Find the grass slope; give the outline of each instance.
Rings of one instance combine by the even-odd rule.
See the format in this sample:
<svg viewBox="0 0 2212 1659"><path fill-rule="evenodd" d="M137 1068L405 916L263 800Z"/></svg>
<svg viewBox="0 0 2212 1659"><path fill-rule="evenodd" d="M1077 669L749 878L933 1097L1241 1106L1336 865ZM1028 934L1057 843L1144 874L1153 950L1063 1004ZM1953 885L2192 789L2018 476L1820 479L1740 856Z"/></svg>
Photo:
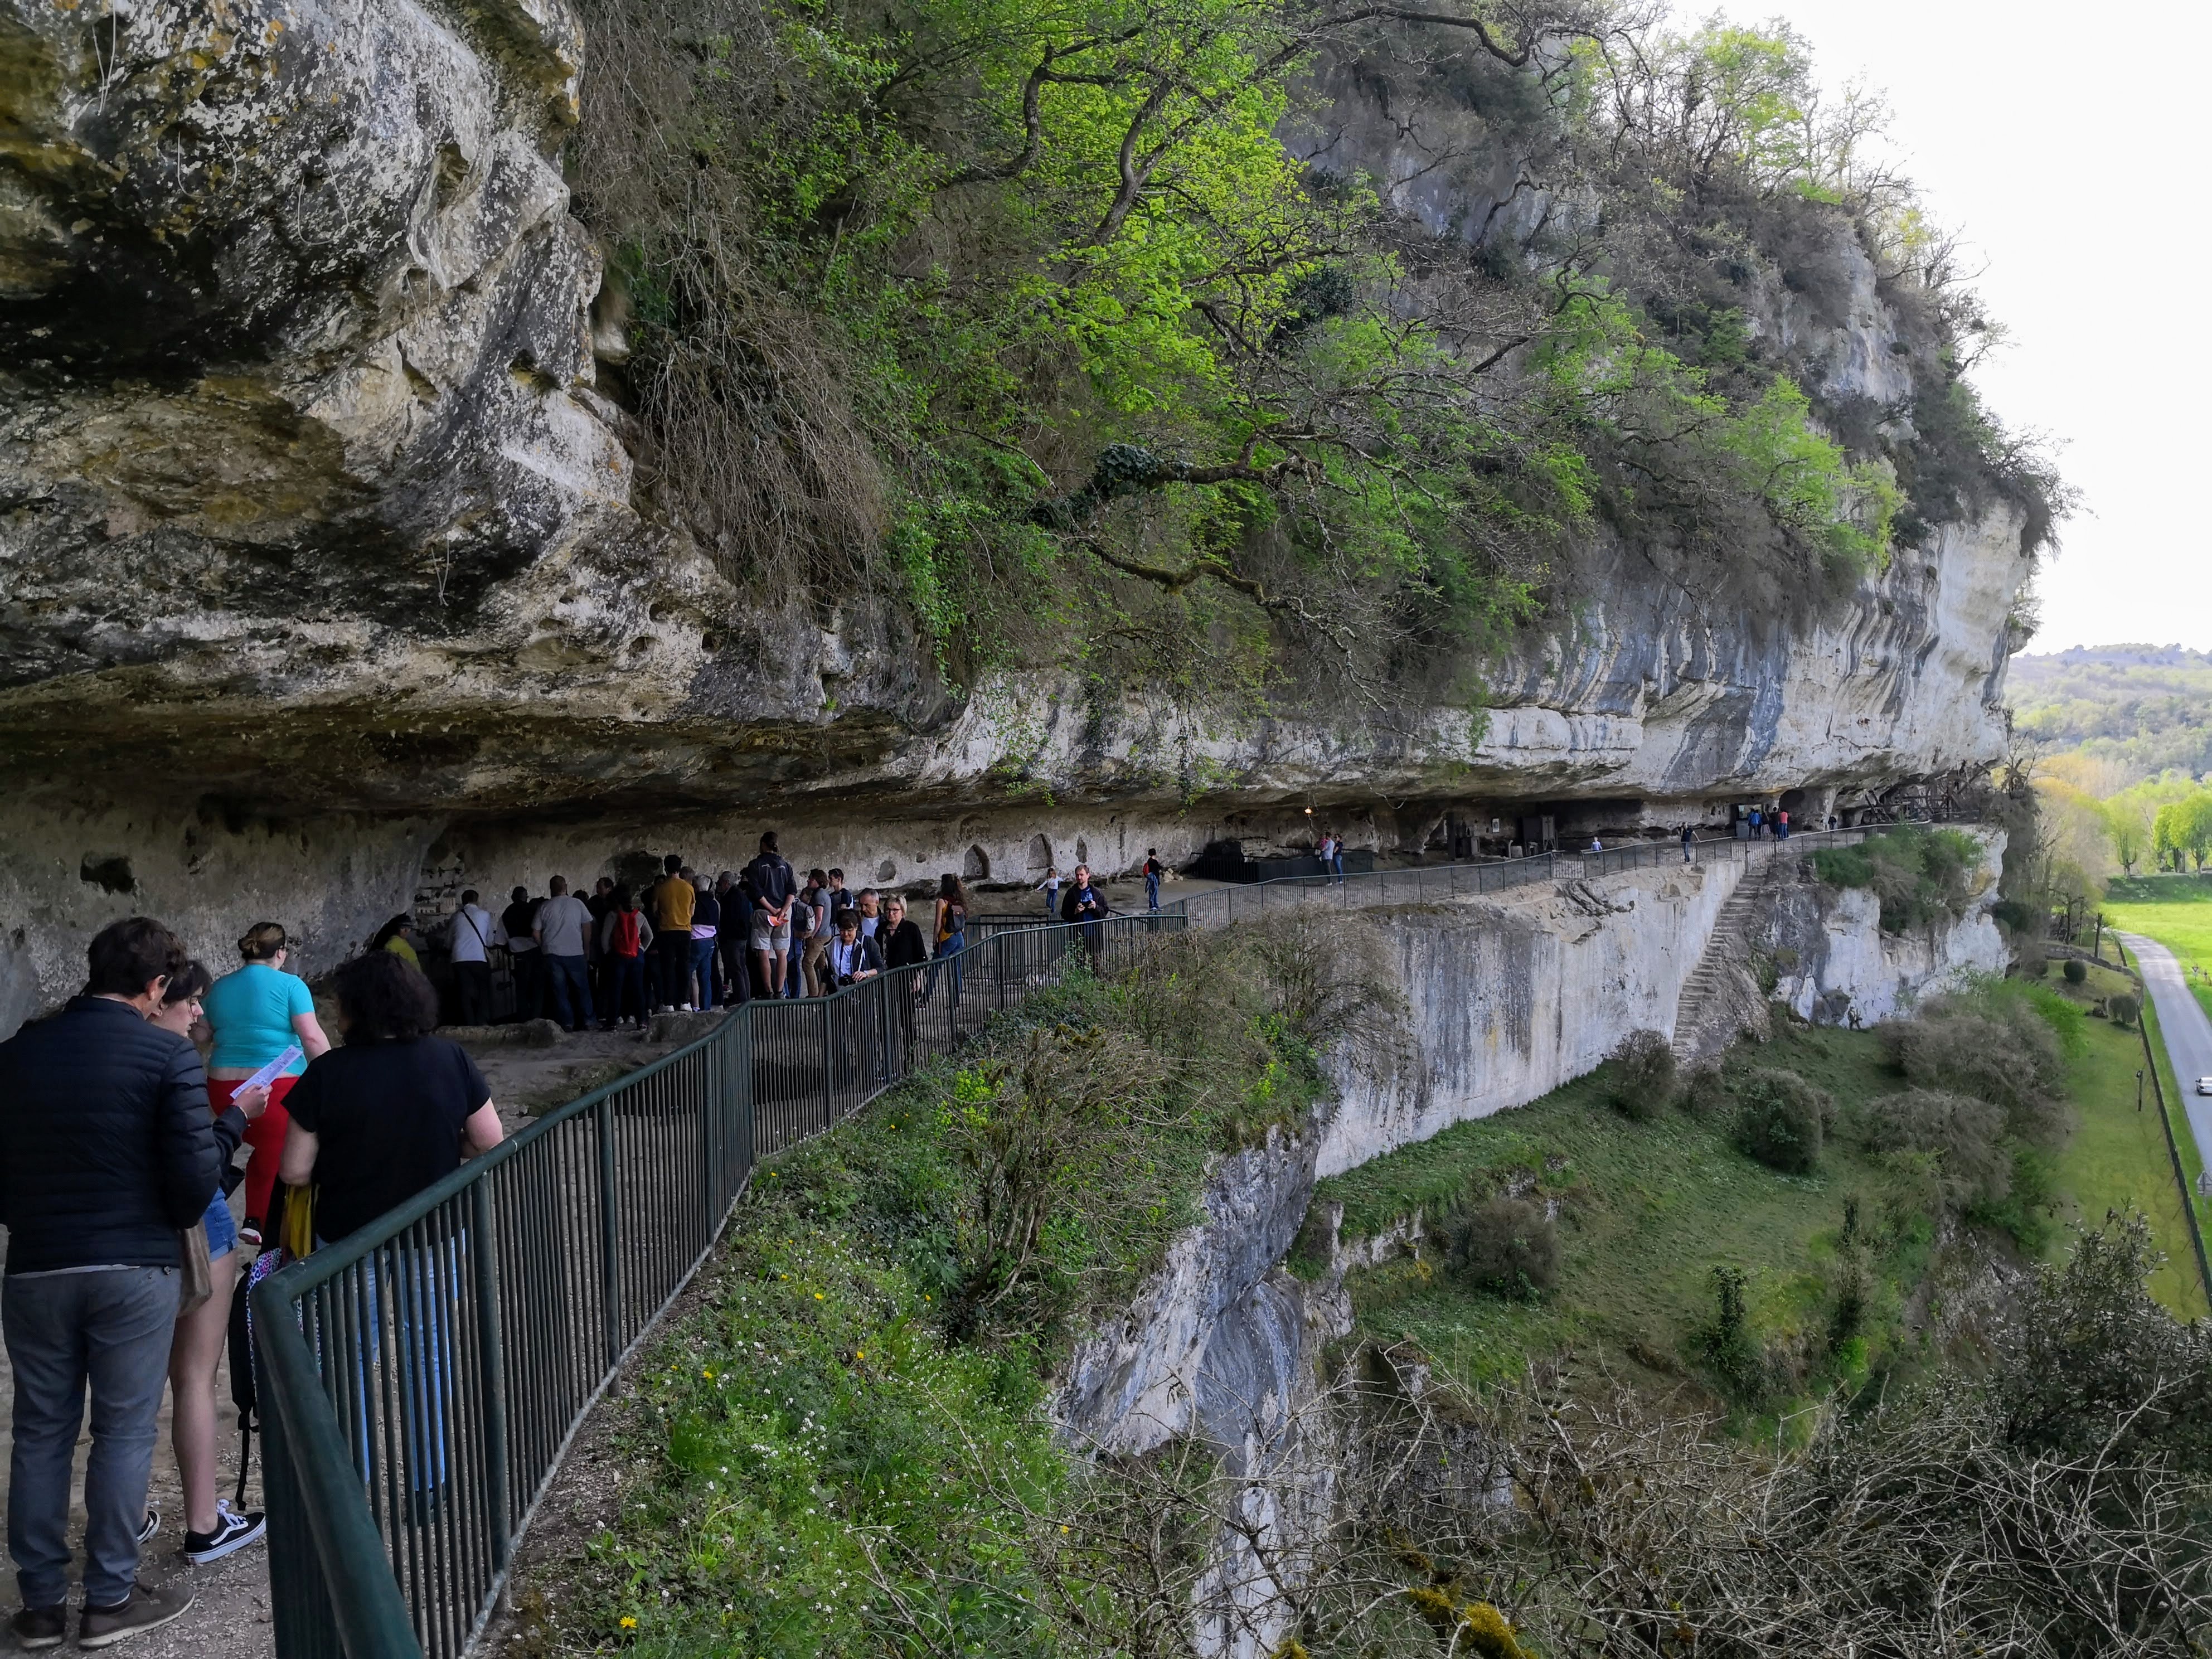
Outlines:
<svg viewBox="0 0 2212 1659"><path fill-rule="evenodd" d="M1642 1124L1611 1109L1602 1073L1579 1080L1527 1107L1466 1124L1322 1183L1316 1200L1342 1201L1346 1238L1373 1236L1418 1208L1432 1215L1465 1190L1533 1182L1532 1197L1558 1200L1564 1264L1559 1289L1540 1302L1510 1300L1460 1285L1425 1257L1401 1257L1351 1276L1360 1335L1419 1346L1453 1379L1478 1387L1518 1376L1531 1362L1568 1362L1571 1374L1603 1372L1656 1389L1699 1374L1715 1307L1714 1268L1731 1266L1746 1274L1752 1332L1771 1350L1798 1357L1797 1385L1809 1390L1912 1357L1917 1342L1903 1315L1935 1260L1935 1231L1924 1215L1911 1215L1894 1170L1859 1146L1846 1129L1830 1137L1814 1176L1779 1175L1736 1150L1725 1114L1705 1119L1675 1109ZM2208 1312L2155 1111L2135 1111L2135 1073L2142 1060L2135 1034L2092 1018L2068 1079L2078 1127L2050 1170L2049 1211L2094 1225L2110 1210L2142 1209L2166 1258L2152 1283L2159 1301L2184 1318ZM1796 1029L1737 1061L1793 1070L1833 1094L1846 1126L1855 1106L1903 1087L1875 1033ZM1874 1243L1864 1340L1829 1350L1847 1205L1856 1205L1859 1236ZM2013 1218L2023 1236L2055 1260L2068 1239L2045 1213Z"/></svg>
<svg viewBox="0 0 2212 1659"><path fill-rule="evenodd" d="M1469 1186L1534 1176L1537 1196L1559 1199L1565 1267L1558 1291L1540 1303L1515 1302L1462 1288L1419 1260L1403 1259L1353 1276L1353 1299L1363 1334L1420 1345L1454 1378L1477 1386L1519 1376L1530 1358L1555 1358L1565 1352L1648 1381L1696 1365L1698 1334L1713 1314L1713 1268L1733 1265L1747 1273L1753 1328L1770 1338L1799 1337L1826 1319L1828 1268L1852 1198L1870 1219L1881 1198L1882 1171L1853 1145L1832 1141L1819 1173L1804 1178L1778 1174L1735 1150L1725 1115L1705 1119L1672 1109L1650 1122L1634 1123L1609 1107L1602 1074L1582 1079L1524 1108L1468 1122L1323 1183L1316 1198L1343 1200L1346 1236L1372 1233L1415 1208L1437 1206ZM1834 1094L1844 1109L1899 1088L1874 1033L1821 1030L1786 1033L1759 1054L1759 1063L1796 1070ZM1929 1239L1924 1228L1884 1263L1890 1311L1925 1266Z"/></svg>

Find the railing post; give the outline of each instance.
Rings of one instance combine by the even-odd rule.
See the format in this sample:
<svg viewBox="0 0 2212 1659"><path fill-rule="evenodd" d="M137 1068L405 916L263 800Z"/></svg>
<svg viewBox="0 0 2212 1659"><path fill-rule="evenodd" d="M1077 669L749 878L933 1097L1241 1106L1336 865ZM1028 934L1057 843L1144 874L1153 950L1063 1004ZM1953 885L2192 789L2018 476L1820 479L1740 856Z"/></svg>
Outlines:
<svg viewBox="0 0 2212 1659"><path fill-rule="evenodd" d="M835 1121L834 1103L834 1029L830 1016L831 997L823 997L817 1000L821 1012L823 1077L823 1127L826 1131Z"/></svg>
<svg viewBox="0 0 2212 1659"><path fill-rule="evenodd" d="M504 1573L508 1565L511 1548L507 1404L501 1298L495 1239L489 1179L480 1179L472 1186L472 1231L483 1419L486 1507L491 1522L489 1545L494 1574Z"/></svg>
<svg viewBox="0 0 2212 1659"><path fill-rule="evenodd" d="M603 1328L607 1364L611 1368L623 1353L620 1271L616 1193L615 1129L612 1097L604 1098L593 1108L599 1155Z"/></svg>

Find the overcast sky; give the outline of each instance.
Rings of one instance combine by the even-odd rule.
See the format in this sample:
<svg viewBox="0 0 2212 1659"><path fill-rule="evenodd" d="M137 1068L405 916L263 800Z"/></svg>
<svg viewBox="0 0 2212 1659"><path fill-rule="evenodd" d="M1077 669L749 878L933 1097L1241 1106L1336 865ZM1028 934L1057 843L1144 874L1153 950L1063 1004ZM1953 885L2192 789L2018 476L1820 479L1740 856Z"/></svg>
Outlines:
<svg viewBox="0 0 2212 1659"><path fill-rule="evenodd" d="M1893 143L1938 219L1961 228L1988 267L1977 285L2011 336L1975 377L1989 404L2009 423L2051 434L2063 472L2083 495L2083 511L2063 529L2063 548L2040 575L2043 624L2030 651L2136 641L2212 648L2212 562L2205 559L2203 434L2211 394L2212 335L2201 310L2207 247L2202 68L2212 43L2212 3L2151 0L2120 12L2026 0L1730 0L1727 15L1744 23L1782 16L1812 42L1824 82L1861 74L1890 97ZM1689 3L1681 15L1701 19L1713 8Z"/></svg>

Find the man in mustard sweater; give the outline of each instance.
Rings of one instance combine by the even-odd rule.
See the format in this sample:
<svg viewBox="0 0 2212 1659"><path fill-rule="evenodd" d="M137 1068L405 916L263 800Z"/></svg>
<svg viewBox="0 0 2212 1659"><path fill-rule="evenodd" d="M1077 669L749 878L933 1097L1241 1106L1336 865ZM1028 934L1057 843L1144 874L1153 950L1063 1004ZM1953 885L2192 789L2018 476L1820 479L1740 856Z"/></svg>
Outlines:
<svg viewBox="0 0 2212 1659"><path fill-rule="evenodd" d="M689 990L690 960L690 930L696 896L691 882L684 872L684 859L672 852L664 857L665 878L652 890L652 921L655 932L653 948L659 963L658 999L659 1012L670 1012L679 1006L689 1012L692 1006Z"/></svg>

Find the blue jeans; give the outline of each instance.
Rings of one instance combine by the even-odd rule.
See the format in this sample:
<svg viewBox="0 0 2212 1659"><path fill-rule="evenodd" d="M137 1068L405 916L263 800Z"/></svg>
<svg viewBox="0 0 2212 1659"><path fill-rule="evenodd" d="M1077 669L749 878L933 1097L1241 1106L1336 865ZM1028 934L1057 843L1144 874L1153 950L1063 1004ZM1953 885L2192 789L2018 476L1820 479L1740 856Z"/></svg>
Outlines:
<svg viewBox="0 0 2212 1659"><path fill-rule="evenodd" d="M1343 881L1345 873L1341 853L1333 854L1330 861L1332 872L1336 882L1340 883Z"/></svg>
<svg viewBox="0 0 2212 1659"><path fill-rule="evenodd" d="M953 1000L957 1005L961 996L963 986L963 965L958 958L967 947L963 929L951 933L939 946L936 960L930 969L925 994L933 993L939 973L949 961L951 972Z"/></svg>
<svg viewBox="0 0 2212 1659"><path fill-rule="evenodd" d="M40 1609L63 1605L68 1592L68 1524L74 1452L89 1382L93 1441L87 1468L84 1588L88 1604L109 1607L127 1598L136 1580L157 1419L180 1297L181 1276L176 1268L124 1267L33 1278L9 1275L0 1293L0 1312L14 1382L13 1440L8 1508L9 1545L25 1608Z"/></svg>
<svg viewBox="0 0 2212 1659"><path fill-rule="evenodd" d="M555 1018L565 1028L574 1032L591 1024L593 1017L585 956L544 955Z"/></svg>
<svg viewBox="0 0 2212 1659"><path fill-rule="evenodd" d="M698 993L696 1006L700 1010L711 1010L715 1006L713 966L715 942L713 938L701 939L694 938L690 940L690 972L696 976L698 983Z"/></svg>
<svg viewBox="0 0 2212 1659"><path fill-rule="evenodd" d="M447 1481L447 1376L460 1259L466 1248L465 1237L422 1245L396 1243L372 1251L362 1261L360 1300L344 1310L343 1319L354 1320L354 1340L368 1338L356 1352L350 1411L357 1468L369 1471L384 1449L381 1429L372 1421L372 1410L396 1403L397 1455L406 1466L408 1489L416 1493L433 1492ZM379 1267L387 1262L392 1268L390 1322L397 1350L389 1396L374 1368L381 1357L386 1318L379 1291Z"/></svg>
<svg viewBox="0 0 2212 1659"><path fill-rule="evenodd" d="M204 1215L211 1260L222 1258L238 1246L238 1231L226 1197L218 1188Z"/></svg>
<svg viewBox="0 0 2212 1659"><path fill-rule="evenodd" d="M1159 908L1159 878L1156 874L1147 873L1145 877L1148 908L1155 911Z"/></svg>

